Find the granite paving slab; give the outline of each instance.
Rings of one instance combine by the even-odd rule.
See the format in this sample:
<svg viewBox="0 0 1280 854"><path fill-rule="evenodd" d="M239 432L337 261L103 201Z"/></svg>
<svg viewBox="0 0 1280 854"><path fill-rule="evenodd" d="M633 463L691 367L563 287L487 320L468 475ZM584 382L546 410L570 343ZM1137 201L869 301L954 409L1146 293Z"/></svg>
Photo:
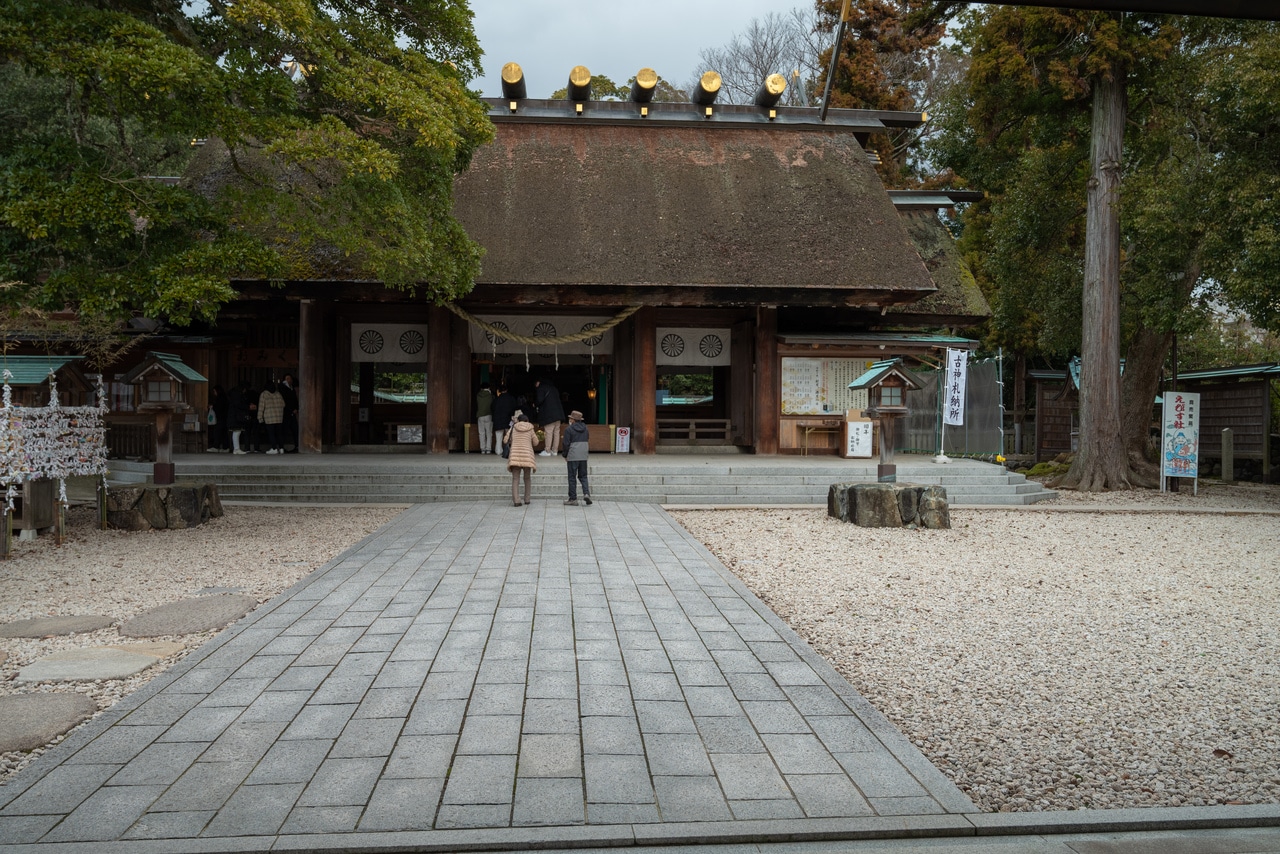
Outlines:
<svg viewBox="0 0 1280 854"><path fill-rule="evenodd" d="M779 819L787 839L831 835L834 821L902 826L901 799L881 797L881 791L909 792L916 817L962 828L976 808L899 733L666 513L654 505L610 503L583 510L548 501L516 509L502 502L420 504L260 608L85 727L0 789L0 843L87 842L127 847L127 840L190 839L191 850L358 849L364 846L580 845L585 840L661 836L664 825L679 839L697 831L727 841L767 838ZM158 631L176 634L177 617Z"/></svg>
<svg viewBox="0 0 1280 854"><path fill-rule="evenodd" d="M121 679L140 672L160 660L157 656L106 647L91 648L60 651L37 659L19 670L15 682L68 681L90 681L102 679Z"/></svg>
<svg viewBox="0 0 1280 854"><path fill-rule="evenodd" d="M112 625L115 621L111 618L99 615L78 615L31 618L0 624L0 637L11 638L39 638L51 636L60 636L95 631Z"/></svg>
<svg viewBox="0 0 1280 854"><path fill-rule="evenodd" d="M31 750L46 744L54 738L68 731L97 711L97 706L90 697L78 693L50 693L46 694L15 695L0 697L0 753Z"/></svg>
<svg viewBox="0 0 1280 854"><path fill-rule="evenodd" d="M182 600L147 610L126 621L118 630L121 635L127 637L159 637L198 633L222 628L245 615L259 603L252 597L238 594L218 594Z"/></svg>

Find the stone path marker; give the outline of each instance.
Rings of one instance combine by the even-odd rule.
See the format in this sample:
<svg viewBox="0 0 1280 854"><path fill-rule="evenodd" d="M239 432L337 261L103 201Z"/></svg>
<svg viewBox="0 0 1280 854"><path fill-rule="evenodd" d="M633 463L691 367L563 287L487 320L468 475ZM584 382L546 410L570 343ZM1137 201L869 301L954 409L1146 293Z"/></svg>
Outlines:
<svg viewBox="0 0 1280 854"><path fill-rule="evenodd" d="M61 651L40 658L19 670L15 682L67 681L90 681L102 679L121 679L140 672L161 659L157 656L104 647Z"/></svg>
<svg viewBox="0 0 1280 854"><path fill-rule="evenodd" d="M63 616L43 617L20 620L0 625L0 637L9 638L37 638L66 635L95 631L112 625L115 621L111 618L100 615L78 615L74 616Z"/></svg>
<svg viewBox="0 0 1280 854"><path fill-rule="evenodd" d="M0 752L26 751L40 747L74 727L97 711L96 705L87 695L72 693L21 695L0 697Z"/></svg>
<svg viewBox="0 0 1280 854"><path fill-rule="evenodd" d="M145 611L124 623L118 632L125 637L158 637L189 634L220 629L240 618L258 605L257 600L247 595L211 595L182 600Z"/></svg>

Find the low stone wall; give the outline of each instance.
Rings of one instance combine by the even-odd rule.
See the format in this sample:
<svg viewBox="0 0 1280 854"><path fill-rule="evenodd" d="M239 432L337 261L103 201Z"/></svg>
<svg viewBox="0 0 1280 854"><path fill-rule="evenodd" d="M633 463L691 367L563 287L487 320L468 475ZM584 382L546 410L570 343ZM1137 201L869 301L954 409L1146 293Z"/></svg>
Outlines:
<svg viewBox="0 0 1280 854"><path fill-rule="evenodd" d="M213 517L221 517L224 513L215 483L196 486L149 485L108 487L107 497L107 522L110 527L125 530L179 529L194 527Z"/></svg>
<svg viewBox="0 0 1280 854"><path fill-rule="evenodd" d="M945 487L903 483L838 483L830 486L828 496L828 515L863 527L894 527L950 529L949 510Z"/></svg>

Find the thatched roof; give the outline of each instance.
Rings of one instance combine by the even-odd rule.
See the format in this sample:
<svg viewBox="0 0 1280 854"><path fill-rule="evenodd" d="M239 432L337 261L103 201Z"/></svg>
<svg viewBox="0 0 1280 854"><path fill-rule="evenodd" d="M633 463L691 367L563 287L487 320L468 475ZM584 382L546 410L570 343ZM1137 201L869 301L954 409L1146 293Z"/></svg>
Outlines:
<svg viewBox="0 0 1280 854"><path fill-rule="evenodd" d="M730 302L742 300L806 305L882 305L909 302L934 291L934 284L862 147L853 133L768 126L724 127L497 122L496 140L476 153L471 168L455 181L455 213L470 235L486 249L475 296L506 286L554 285L589 286L583 291L656 292L689 286L706 289Z"/></svg>
<svg viewBox="0 0 1280 854"><path fill-rule="evenodd" d="M915 248L924 262L939 290L914 303L894 309L892 313L906 315L910 320L932 326L962 327L975 325L991 315L991 309L967 265L960 256L953 238L938 218L935 210L901 210L902 221Z"/></svg>

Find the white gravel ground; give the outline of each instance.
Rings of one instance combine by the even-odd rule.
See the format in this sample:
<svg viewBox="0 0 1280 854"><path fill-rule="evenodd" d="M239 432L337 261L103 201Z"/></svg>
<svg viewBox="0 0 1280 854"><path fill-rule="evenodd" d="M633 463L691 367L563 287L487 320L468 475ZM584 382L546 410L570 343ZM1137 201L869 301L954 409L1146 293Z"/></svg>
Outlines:
<svg viewBox="0 0 1280 854"><path fill-rule="evenodd" d="M1213 513L1226 508L1280 511L1280 488L1201 484L1201 495L1148 493L1069 494L1046 506L1085 505L1099 511L953 510L951 531L863 529L828 518L823 510L682 511L673 514L893 722L984 811L1019 811L1280 802L1280 516Z"/></svg>
<svg viewBox="0 0 1280 854"><path fill-rule="evenodd" d="M12 559L0 563L0 623L51 615L99 614L115 619L117 624L95 632L37 639L0 639L0 695L43 692L76 692L90 695L102 711L168 668L218 632L150 639L183 642L187 648L130 678L83 683L49 682L33 684L14 682L18 670L40 657L61 650L141 642L118 634L118 624L145 610L195 595L202 590L228 588L265 602L399 514L403 508L375 505L355 508L266 508L226 507L226 515L187 531L130 532L97 530L95 512L89 507L72 507L68 514L69 537L62 547L55 547L51 535L28 541L15 539ZM61 739L29 753L0 753L0 784Z"/></svg>

